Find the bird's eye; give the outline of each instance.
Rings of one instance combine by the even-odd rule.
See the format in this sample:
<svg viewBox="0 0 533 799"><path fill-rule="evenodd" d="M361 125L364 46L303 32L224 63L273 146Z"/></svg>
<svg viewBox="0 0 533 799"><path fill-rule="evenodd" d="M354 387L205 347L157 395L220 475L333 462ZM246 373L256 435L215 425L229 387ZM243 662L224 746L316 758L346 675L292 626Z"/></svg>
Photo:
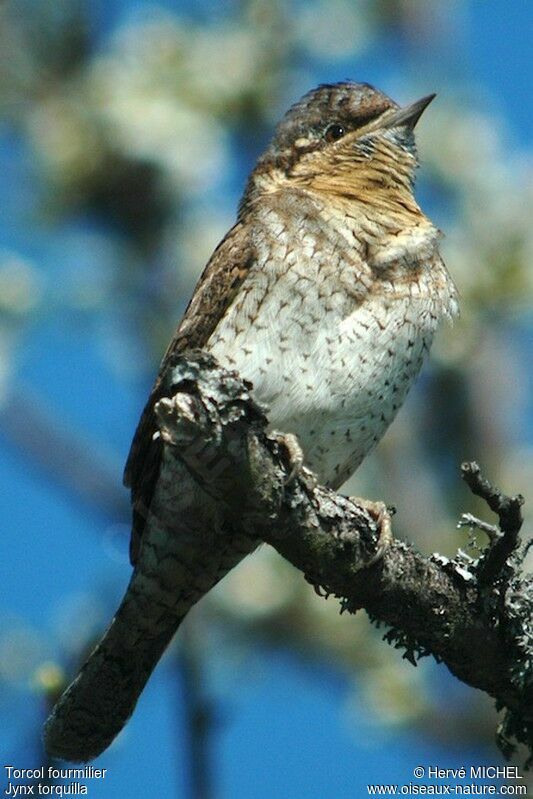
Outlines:
<svg viewBox="0 0 533 799"><path fill-rule="evenodd" d="M324 137L328 142L332 142L337 140L341 138L346 133L346 129L342 124L336 123L331 123L326 129L324 133Z"/></svg>

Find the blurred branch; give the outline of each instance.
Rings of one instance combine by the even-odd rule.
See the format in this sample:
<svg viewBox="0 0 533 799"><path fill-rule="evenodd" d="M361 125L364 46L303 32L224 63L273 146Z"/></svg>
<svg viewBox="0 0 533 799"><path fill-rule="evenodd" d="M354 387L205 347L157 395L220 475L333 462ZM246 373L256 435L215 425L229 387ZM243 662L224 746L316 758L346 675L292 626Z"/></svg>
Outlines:
<svg viewBox="0 0 533 799"><path fill-rule="evenodd" d="M0 407L0 434L26 456L31 462L44 471L48 479L54 480L62 487L101 513L114 520L122 520L129 517L129 503L126 494L117 482L117 469L107 461L103 453L97 456L93 442L89 447L75 432L70 432L58 418L47 412L40 397L31 395L25 388L14 389L4 398Z"/></svg>
<svg viewBox="0 0 533 799"><path fill-rule="evenodd" d="M210 752L209 747L211 737L213 720L213 708L204 691L204 683L202 649L199 639L198 620L189 618L183 625L176 661L182 686L181 703L185 717L184 729L187 739L188 791L190 799L209 799L213 796Z"/></svg>
<svg viewBox="0 0 533 799"><path fill-rule="evenodd" d="M513 750L513 741L526 744L533 753L533 595L533 575L522 574L516 505L522 500L511 500L496 492L472 464L463 470L473 489L500 513L501 533L476 561L459 554L453 560L437 555L425 557L403 542L394 539L376 564L376 524L360 503L317 485L311 474L303 468L295 479L286 479L292 467L286 460L280 439L266 434L267 418L250 395L251 384L241 381L236 373L223 370L212 357L197 351L175 358L166 373L168 395L156 405L167 465L184 463L193 476L218 503L235 531L268 542L302 572L316 590L339 597L343 609L352 612L364 607L373 621L390 626L385 638L412 661L431 654L461 680L490 694L506 712L499 734L499 744L506 755ZM172 515L171 487L166 510Z"/></svg>

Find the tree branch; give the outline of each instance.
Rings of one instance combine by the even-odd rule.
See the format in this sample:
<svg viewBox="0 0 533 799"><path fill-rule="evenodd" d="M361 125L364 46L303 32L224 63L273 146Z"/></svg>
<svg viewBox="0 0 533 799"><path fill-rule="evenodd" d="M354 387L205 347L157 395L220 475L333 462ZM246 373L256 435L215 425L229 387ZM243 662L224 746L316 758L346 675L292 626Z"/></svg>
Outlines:
<svg viewBox="0 0 533 799"><path fill-rule="evenodd" d="M415 664L417 658L431 654L461 680L490 694L506 712L498 733L499 746L509 756L516 742L527 745L533 754L533 575L521 573L522 550L519 538L522 497L506 497L483 478L477 464L463 464L463 476L473 492L481 496L499 516L500 528L477 561L459 553L453 560L436 554L425 557L408 544L394 539L379 561L369 566L379 538L375 520L357 502L318 485L305 467L294 479L286 480L292 469L281 437L268 434L266 412L253 399L250 386L235 373L221 369L213 358L198 350L172 360L166 376L168 397L161 400L156 409L165 446L164 467L169 474L185 467L217 502L225 521L241 534L267 542L292 563L318 591L339 597L342 609L351 612L364 607L372 620L390 627L385 638ZM168 502L175 501L169 491Z"/></svg>

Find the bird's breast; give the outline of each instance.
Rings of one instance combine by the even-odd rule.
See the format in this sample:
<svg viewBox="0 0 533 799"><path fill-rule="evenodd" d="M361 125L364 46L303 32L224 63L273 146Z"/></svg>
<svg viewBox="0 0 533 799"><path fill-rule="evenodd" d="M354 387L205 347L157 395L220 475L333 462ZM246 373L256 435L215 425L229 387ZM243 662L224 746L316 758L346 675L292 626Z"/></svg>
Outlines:
<svg viewBox="0 0 533 799"><path fill-rule="evenodd" d="M346 240L304 217L297 229L288 230L278 218L256 236L257 260L233 303L209 340L209 349L223 363L253 382L257 398L268 406L271 428L297 434L308 464L323 482L337 488L355 469L381 437L402 404L430 346L439 321L445 311L445 293L438 284L443 275L433 276L428 268L421 268L408 279L403 273L397 283L389 268L381 278Z"/></svg>

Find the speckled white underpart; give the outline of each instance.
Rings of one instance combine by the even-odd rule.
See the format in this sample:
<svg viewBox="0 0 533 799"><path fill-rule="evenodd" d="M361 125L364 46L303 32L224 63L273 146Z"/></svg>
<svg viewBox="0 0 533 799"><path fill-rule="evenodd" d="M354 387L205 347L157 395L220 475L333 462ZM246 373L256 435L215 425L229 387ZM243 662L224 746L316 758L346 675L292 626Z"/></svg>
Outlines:
<svg viewBox="0 0 533 799"><path fill-rule="evenodd" d="M268 405L271 428L297 434L308 466L315 471L320 481L335 488L343 483L380 439L398 411L418 373L441 318L456 311L453 290L436 251L437 231L429 223L388 237L360 231L365 227L364 210L354 207L351 221L341 212L336 220L322 208L318 215L315 202L303 194L288 196L283 208L264 202L257 218L254 235L257 258L238 295L210 338L208 347L219 360L253 382L257 398ZM372 246L378 240L387 241L387 246Z"/></svg>

